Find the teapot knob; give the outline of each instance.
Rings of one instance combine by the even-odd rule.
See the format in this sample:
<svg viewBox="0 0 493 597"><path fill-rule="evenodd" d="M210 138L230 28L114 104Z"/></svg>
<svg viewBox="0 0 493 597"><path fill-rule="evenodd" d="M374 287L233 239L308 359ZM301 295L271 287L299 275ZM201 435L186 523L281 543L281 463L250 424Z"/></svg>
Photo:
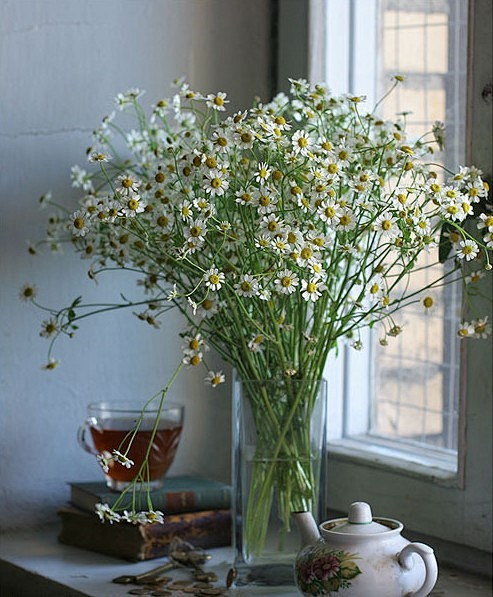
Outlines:
<svg viewBox="0 0 493 597"><path fill-rule="evenodd" d="M370 505L365 502L353 502L350 507L348 517L348 522L354 524L367 524L371 523L373 519L371 510Z"/></svg>

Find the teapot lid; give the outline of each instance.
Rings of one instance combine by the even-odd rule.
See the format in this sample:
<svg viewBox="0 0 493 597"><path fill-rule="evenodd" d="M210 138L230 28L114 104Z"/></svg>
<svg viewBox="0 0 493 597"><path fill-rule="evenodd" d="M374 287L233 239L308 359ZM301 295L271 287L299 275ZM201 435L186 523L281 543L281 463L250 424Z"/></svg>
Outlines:
<svg viewBox="0 0 493 597"><path fill-rule="evenodd" d="M328 532L332 532L359 535L363 534L366 535L382 533L390 530L389 526L373 521L372 511L368 503L362 502L353 502L350 507L347 519L340 519L324 525L324 530Z"/></svg>

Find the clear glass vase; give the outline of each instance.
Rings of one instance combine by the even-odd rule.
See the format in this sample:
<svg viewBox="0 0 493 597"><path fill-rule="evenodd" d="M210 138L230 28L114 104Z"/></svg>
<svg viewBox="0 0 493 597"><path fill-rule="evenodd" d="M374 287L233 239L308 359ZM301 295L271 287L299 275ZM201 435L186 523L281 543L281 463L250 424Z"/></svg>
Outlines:
<svg viewBox="0 0 493 597"><path fill-rule="evenodd" d="M292 512L311 511L316 520L323 520L325 503L326 391L326 380L299 380L284 378L259 381L235 380L233 387L233 475L234 507L233 542L235 553L235 584L269 586L294 585L293 568L295 558L301 546L301 537L291 518Z"/></svg>

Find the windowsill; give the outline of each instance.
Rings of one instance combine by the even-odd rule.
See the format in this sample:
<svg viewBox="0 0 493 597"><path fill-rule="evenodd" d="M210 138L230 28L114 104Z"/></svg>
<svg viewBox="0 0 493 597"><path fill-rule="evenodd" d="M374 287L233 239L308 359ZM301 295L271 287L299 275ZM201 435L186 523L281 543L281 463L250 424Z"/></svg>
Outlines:
<svg viewBox="0 0 493 597"><path fill-rule="evenodd" d="M0 544L0 595L31 597L46 595L53 597L126 597L131 586L111 583L111 578L125 574L138 574L157 566L157 561L132 563L62 544L56 540L58 527L34 531L21 531L3 535ZM464 572L456 567L440 566L438 583L429 596L466 597L491 596L491 580L487 577ZM275 595L279 597L295 597L299 594L294 587L246 587L231 589L227 592L232 597L243 597ZM220 587L232 563L232 548L219 548L211 551L213 558L206 568L218 573ZM178 569L169 573L174 579L189 578L189 574ZM176 592L176 597L185 594Z"/></svg>
<svg viewBox="0 0 493 597"><path fill-rule="evenodd" d="M365 435L335 440L331 440L328 445L329 458L345 462L360 463L370 467L381 469L417 478L429 480L450 487L459 485L459 477L457 469L457 458L455 454L450 454L446 452L421 449L407 449L400 444L389 440L379 439Z"/></svg>

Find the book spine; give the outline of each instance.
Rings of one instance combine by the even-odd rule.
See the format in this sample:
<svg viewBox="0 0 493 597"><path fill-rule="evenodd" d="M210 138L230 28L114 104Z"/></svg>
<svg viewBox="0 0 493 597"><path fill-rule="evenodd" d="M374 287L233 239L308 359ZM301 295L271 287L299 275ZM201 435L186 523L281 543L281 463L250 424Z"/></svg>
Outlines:
<svg viewBox="0 0 493 597"><path fill-rule="evenodd" d="M231 541L232 521L231 511L224 509L199 512L185 513L165 518L166 533L162 532L158 525L144 525L139 528L143 539L142 554L143 559L151 559L168 553L169 546L174 537L179 537L183 540L191 543L194 547L208 549L230 545Z"/></svg>

